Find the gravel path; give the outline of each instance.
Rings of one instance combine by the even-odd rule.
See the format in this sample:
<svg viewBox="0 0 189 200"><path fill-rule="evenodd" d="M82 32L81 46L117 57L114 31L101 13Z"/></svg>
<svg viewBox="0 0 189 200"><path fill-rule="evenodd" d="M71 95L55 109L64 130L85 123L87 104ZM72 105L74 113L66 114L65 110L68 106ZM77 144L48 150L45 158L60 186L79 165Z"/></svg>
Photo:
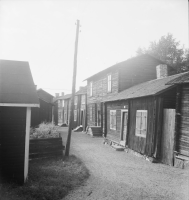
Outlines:
<svg viewBox="0 0 189 200"><path fill-rule="evenodd" d="M116 151L108 145L103 145L103 138L93 138L90 136L80 132L72 133L71 149L70 154L73 154L80 158L85 164L89 170L91 175L85 184L70 193L64 200L130 200L137 200L148 199L159 200L163 199L168 200L189 200L189 170L183 170L161 164L155 164L147 161L130 153ZM63 141L66 141L67 135L67 128L61 128L62 132Z"/></svg>

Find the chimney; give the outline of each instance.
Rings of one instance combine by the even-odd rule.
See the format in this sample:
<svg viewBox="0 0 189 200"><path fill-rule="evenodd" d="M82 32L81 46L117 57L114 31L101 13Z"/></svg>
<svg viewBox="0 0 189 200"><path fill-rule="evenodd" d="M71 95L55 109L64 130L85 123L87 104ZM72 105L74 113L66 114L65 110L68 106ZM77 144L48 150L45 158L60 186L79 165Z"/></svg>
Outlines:
<svg viewBox="0 0 189 200"><path fill-rule="evenodd" d="M62 92L61 94L62 98L64 96L64 92Z"/></svg>
<svg viewBox="0 0 189 200"><path fill-rule="evenodd" d="M55 97L59 97L59 93L55 93Z"/></svg>
<svg viewBox="0 0 189 200"><path fill-rule="evenodd" d="M168 76L168 72L167 65L165 64L161 64L157 66L156 67L156 73L157 79L159 79L164 78Z"/></svg>

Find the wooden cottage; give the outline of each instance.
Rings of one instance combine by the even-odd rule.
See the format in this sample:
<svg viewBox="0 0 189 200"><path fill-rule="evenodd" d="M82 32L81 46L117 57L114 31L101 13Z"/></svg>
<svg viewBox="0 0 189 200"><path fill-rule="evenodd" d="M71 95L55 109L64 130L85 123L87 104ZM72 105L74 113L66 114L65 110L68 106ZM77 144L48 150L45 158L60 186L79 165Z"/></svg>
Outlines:
<svg viewBox="0 0 189 200"><path fill-rule="evenodd" d="M54 117L54 121L56 125L59 125L68 124L68 116L67 112L69 107L67 106L67 102L71 97L71 95L70 94L64 95L63 91L59 97L59 93L54 94L56 95L56 96L53 101L55 106L54 109L53 115Z"/></svg>
<svg viewBox="0 0 189 200"><path fill-rule="evenodd" d="M45 122L51 122L53 121L52 116L54 103L53 105L53 96L42 89L38 89L37 91L37 95L39 99L40 105L40 107L38 108L32 108L31 111L31 127L35 127L39 125L40 123Z"/></svg>
<svg viewBox="0 0 189 200"><path fill-rule="evenodd" d="M93 127L100 127L104 134L107 131L105 130L106 124L106 109L103 102L104 100L115 96L122 91L135 85L151 80L156 79L157 76L166 76L172 74L174 70L172 68L168 67L161 61L147 54L138 56L119 63L112 66L86 79L87 81L87 122L88 126ZM162 68L167 68L167 70L159 70Z"/></svg>
<svg viewBox="0 0 189 200"><path fill-rule="evenodd" d="M79 92L78 90L75 94L74 101L74 115L73 122L72 124L74 129L77 128L79 128L74 131L80 130L78 131L84 130L84 131L86 130L87 122L87 116L86 109L87 103L86 105L87 95L87 88L86 86L84 87L80 87Z"/></svg>
<svg viewBox="0 0 189 200"><path fill-rule="evenodd" d="M178 165L182 165L181 168L184 168L184 165L185 161L189 162L189 127L188 129L189 123L189 72L187 72L173 80L172 80L167 84L169 85L176 86L176 92L177 90L176 97L176 105L175 134L175 138L174 136L175 142L174 148L175 154L175 162L178 162Z"/></svg>
<svg viewBox="0 0 189 200"><path fill-rule="evenodd" d="M31 116L31 107L39 107L39 101L37 96L35 87L30 69L28 62L16 61L4 60L0 60L0 174L1 178L5 178L7 180L13 180L18 182L22 184L26 181L28 175L29 141L30 124Z"/></svg>
<svg viewBox="0 0 189 200"><path fill-rule="evenodd" d="M176 97L176 86L172 85L165 85L170 81L183 75L181 74L177 74L169 77L152 80L132 87L121 92L113 97L106 100L105 101L107 117L106 126L106 139L118 144L125 146L139 153L155 159L166 164L173 165L174 137L175 119Z"/></svg>

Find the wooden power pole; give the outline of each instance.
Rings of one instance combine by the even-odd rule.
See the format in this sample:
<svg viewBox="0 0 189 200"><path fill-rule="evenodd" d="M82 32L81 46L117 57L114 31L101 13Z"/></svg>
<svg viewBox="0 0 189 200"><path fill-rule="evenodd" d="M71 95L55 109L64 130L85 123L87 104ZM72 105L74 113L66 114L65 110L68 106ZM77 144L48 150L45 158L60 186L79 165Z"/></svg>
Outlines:
<svg viewBox="0 0 189 200"><path fill-rule="evenodd" d="M65 156L69 156L70 145L71 141L71 136L73 120L74 113L73 109L74 111L74 105L75 89L76 81L77 65L77 52L78 46L79 30L79 25L80 21L78 20L77 19L76 35L75 44L74 61L73 74L72 85L72 89L71 106L71 111L70 115L69 122L68 134L66 143Z"/></svg>

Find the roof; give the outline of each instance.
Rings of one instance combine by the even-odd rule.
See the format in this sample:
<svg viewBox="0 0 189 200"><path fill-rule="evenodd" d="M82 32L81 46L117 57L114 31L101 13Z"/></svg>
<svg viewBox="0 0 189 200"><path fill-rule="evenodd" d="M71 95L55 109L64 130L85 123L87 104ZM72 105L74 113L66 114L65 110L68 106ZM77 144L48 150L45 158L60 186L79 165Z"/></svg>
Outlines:
<svg viewBox="0 0 189 200"><path fill-rule="evenodd" d="M52 95L40 88L40 89L37 90L37 93L38 97L48 103L52 103L53 101L53 97L55 96Z"/></svg>
<svg viewBox="0 0 189 200"><path fill-rule="evenodd" d="M102 74L112 72L110 71L114 70L124 67L129 67L127 68L132 67L133 69L133 66L130 66L135 63L140 63L140 59L152 59L156 61L157 63L162 64L166 64L166 63L160 60L159 60L152 56L148 54L142 54L142 55L131 58L124 61L116 64L101 71L85 79L84 81L90 79L94 78Z"/></svg>
<svg viewBox="0 0 189 200"><path fill-rule="evenodd" d="M28 104L32 107L31 105L35 106L39 106L39 102L36 91L34 83L28 62L22 61L1 60L0 61L0 101L1 105L8 104L8 105L13 104L25 104L29 105Z"/></svg>
<svg viewBox="0 0 189 200"><path fill-rule="evenodd" d="M77 95L87 94L87 86L83 86L85 87L80 87L79 91L78 91L74 94Z"/></svg>
<svg viewBox="0 0 189 200"><path fill-rule="evenodd" d="M168 82L183 75L183 72L182 74L178 74L164 78L152 80L141 84L139 84L123 91L117 94L114 95L116 96L110 97L105 99L104 102L108 102L113 101L130 99L149 96L154 96L159 94L173 87L172 85L167 85Z"/></svg>
<svg viewBox="0 0 189 200"><path fill-rule="evenodd" d="M183 75L176 78L168 82L167 84L170 85L178 84L189 83L189 72L184 72L186 73L182 73Z"/></svg>

